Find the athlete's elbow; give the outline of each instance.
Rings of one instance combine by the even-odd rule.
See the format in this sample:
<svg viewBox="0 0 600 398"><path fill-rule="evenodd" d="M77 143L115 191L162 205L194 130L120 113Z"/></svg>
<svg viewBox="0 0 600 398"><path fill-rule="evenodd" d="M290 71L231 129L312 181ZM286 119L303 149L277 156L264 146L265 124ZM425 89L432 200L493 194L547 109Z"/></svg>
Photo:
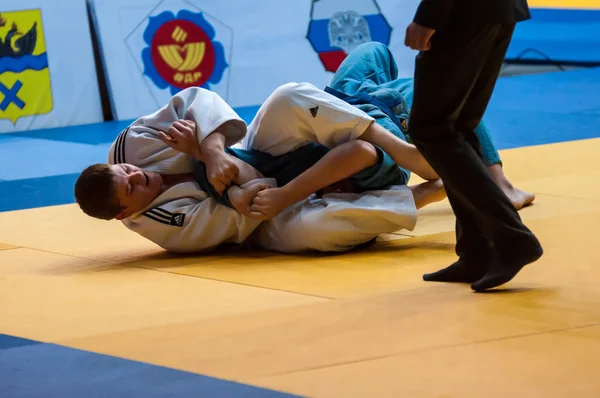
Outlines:
<svg viewBox="0 0 600 398"><path fill-rule="evenodd" d="M359 139L357 140L347 142L351 147L352 152L356 155L357 159L362 167L365 168L373 166L377 164L379 155L376 148L370 143Z"/></svg>

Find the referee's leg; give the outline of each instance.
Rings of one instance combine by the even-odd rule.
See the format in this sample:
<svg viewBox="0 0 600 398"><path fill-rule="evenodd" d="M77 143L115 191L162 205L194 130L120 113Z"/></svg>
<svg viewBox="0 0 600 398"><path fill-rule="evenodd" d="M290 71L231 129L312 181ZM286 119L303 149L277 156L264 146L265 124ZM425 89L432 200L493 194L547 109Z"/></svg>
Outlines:
<svg viewBox="0 0 600 398"><path fill-rule="evenodd" d="M502 25L460 26L456 25L434 36L431 49L418 55L415 74L415 90L409 128L414 143L443 180L460 228L457 228L457 251L460 257L465 259L483 247L497 249L513 243L523 245L523 254L518 258L502 260L508 262L504 278L496 278L495 283L486 283L485 287L490 288L502 279L512 279L522 265L517 265L534 257L531 253L537 250L539 243L531 233L522 223L519 216L506 197L494 182L481 158L481 153L470 132L465 132L462 112L467 108L470 120L481 120L497 78L489 64L490 57L494 58L504 51L495 48L503 30ZM497 260L493 259L476 259L481 264L472 264L489 270ZM471 101L478 101L477 107L472 105Z"/></svg>

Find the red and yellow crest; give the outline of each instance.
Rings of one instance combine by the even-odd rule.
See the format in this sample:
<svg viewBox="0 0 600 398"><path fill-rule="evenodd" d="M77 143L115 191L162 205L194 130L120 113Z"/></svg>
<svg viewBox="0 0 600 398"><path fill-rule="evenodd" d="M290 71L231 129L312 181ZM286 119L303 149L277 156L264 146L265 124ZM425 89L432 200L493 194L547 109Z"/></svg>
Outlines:
<svg viewBox="0 0 600 398"><path fill-rule="evenodd" d="M160 89L170 87L173 94L188 87L201 87L210 89L209 84L215 84L220 81L227 66L223 45L214 39L215 32L213 27L206 21L201 13L194 13L182 9L177 16L168 11L151 18L144 34L144 39L149 47L143 50L142 57L145 67L145 73Z"/></svg>
<svg viewBox="0 0 600 398"><path fill-rule="evenodd" d="M197 25L185 20L174 20L168 22L160 27L155 36L151 46L153 62L158 72L169 84L183 89L192 86L202 86L210 77L214 69L215 63L215 52L209 37Z"/></svg>

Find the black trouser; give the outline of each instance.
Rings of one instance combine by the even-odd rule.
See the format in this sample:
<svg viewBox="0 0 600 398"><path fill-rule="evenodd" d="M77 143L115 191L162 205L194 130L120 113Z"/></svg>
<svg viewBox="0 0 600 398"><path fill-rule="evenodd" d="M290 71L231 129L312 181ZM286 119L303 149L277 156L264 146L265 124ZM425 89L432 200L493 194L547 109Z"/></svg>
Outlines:
<svg viewBox="0 0 600 398"><path fill-rule="evenodd" d="M483 117L496 83L515 25L480 25L455 23L444 30L436 32L433 38L431 49L418 55L416 61L414 97L410 120L409 133L414 143L443 180L449 200L457 218L456 232L457 238L456 252L463 259L476 262L487 259L494 251L502 258L510 258L524 251L529 251L539 243L529 229L523 225L519 215L507 197L493 180L482 160L479 143L474 130Z"/></svg>

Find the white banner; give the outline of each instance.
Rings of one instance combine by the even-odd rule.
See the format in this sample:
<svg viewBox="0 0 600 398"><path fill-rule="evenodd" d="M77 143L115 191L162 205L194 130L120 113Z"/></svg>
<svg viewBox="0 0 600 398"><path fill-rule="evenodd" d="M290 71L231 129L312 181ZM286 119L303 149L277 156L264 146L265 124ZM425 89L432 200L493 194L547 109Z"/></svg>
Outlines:
<svg viewBox="0 0 600 398"><path fill-rule="evenodd" d="M201 86L218 93L233 107L259 106L277 86L292 81L308 81L320 87L326 86L340 62L358 44L369 41L379 41L389 45L398 62L400 76L412 76L415 53L404 46L405 29L412 19L419 0L269 0L260 1L238 0L90 0L96 28L98 32L114 115L119 120L133 119L152 112L166 103L173 94L186 87Z"/></svg>
<svg viewBox="0 0 600 398"><path fill-rule="evenodd" d="M89 25L85 0L62 0L58 1L38 0L4 0L0 6L0 133L59 127L99 122L103 119Z"/></svg>

